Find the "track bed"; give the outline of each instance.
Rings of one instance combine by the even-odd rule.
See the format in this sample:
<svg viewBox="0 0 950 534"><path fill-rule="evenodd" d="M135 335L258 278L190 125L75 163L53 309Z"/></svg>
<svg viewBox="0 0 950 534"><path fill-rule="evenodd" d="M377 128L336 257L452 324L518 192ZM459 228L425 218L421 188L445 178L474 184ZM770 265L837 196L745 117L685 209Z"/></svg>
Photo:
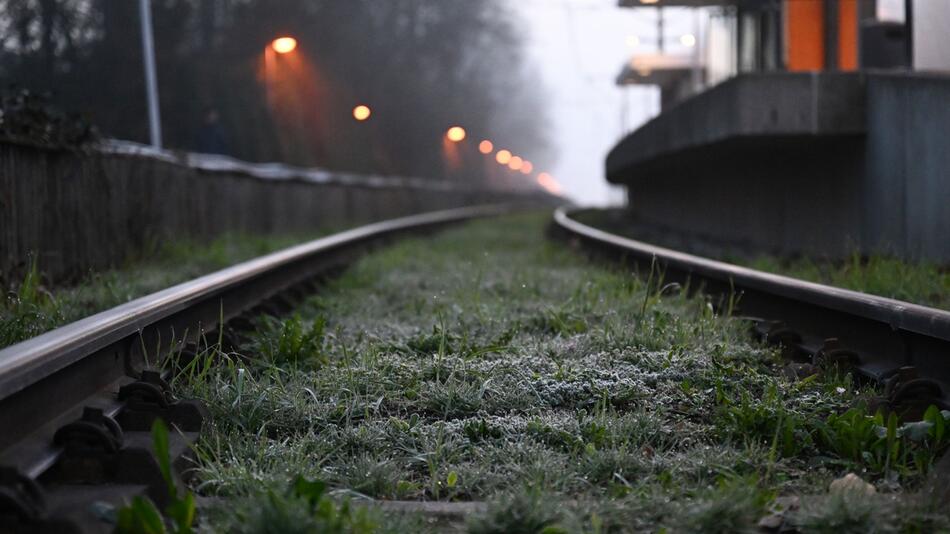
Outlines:
<svg viewBox="0 0 950 534"><path fill-rule="evenodd" d="M916 494L947 438L915 435L897 422L893 439L876 437L888 420L875 421L870 407L880 391L856 384L847 374L822 373L801 381L787 378L781 352L753 340L748 322L714 312L711 303L653 279L597 264L542 236L549 217L538 214L471 223L429 239L402 242L365 257L283 319L263 318L226 360L209 352L209 366L179 386L206 403L211 412L210 425L200 444L197 491L212 498L200 521L211 530L262 531L276 520L292 522L306 516L306 500L288 489L296 476L323 481L338 499L389 502L347 510L355 524L383 531L466 529L476 532L540 531L545 525L569 531L736 531L772 527L814 531L842 524L886 530L946 526L947 518ZM850 473L857 491L829 492L830 484Z"/></svg>

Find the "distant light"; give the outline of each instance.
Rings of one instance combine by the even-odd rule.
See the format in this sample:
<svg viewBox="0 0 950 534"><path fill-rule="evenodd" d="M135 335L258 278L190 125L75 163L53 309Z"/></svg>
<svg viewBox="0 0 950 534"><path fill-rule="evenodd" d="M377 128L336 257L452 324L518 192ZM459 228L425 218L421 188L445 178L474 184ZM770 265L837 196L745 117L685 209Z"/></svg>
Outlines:
<svg viewBox="0 0 950 534"><path fill-rule="evenodd" d="M517 156L513 156L508 163L509 169L517 171L521 169L523 165L523 159Z"/></svg>
<svg viewBox="0 0 950 534"><path fill-rule="evenodd" d="M643 4L655 4L659 2L659 0L641 0L639 1Z"/></svg>
<svg viewBox="0 0 950 534"><path fill-rule="evenodd" d="M529 161L525 160L527 161L524 161L521 168L521 172L526 175L530 174L533 170L533 164Z"/></svg>
<svg viewBox="0 0 950 534"><path fill-rule="evenodd" d="M353 117L358 121L364 121L368 119L371 115L371 110L368 106L364 105L357 105L353 110Z"/></svg>
<svg viewBox="0 0 950 534"><path fill-rule="evenodd" d="M696 42L696 37L691 34L684 34L679 39L681 44L685 46L690 47L695 46Z"/></svg>
<svg viewBox="0 0 950 534"><path fill-rule="evenodd" d="M494 149L493 143L488 140L482 140L479 145L479 150L481 153L486 155L492 153Z"/></svg>
<svg viewBox="0 0 950 534"><path fill-rule="evenodd" d="M543 172L538 175L537 180L538 184L540 185L549 192L556 195L561 193L562 190L560 185L549 173Z"/></svg>
<svg viewBox="0 0 950 534"><path fill-rule="evenodd" d="M466 131L461 127L457 126L453 126L446 131L446 136L450 141L455 142L459 142L465 139L466 135Z"/></svg>
<svg viewBox="0 0 950 534"><path fill-rule="evenodd" d="M295 50L297 46L297 40L291 37L282 37L274 40L271 45L272 49L279 54L286 54Z"/></svg>
<svg viewBox="0 0 950 534"><path fill-rule="evenodd" d="M625 40L628 47L636 47L640 45L640 39L638 36L634 35L628 35Z"/></svg>
<svg viewBox="0 0 950 534"><path fill-rule="evenodd" d="M512 158L512 155L510 151L502 149L496 155L496 160L499 164L506 165L509 163Z"/></svg>

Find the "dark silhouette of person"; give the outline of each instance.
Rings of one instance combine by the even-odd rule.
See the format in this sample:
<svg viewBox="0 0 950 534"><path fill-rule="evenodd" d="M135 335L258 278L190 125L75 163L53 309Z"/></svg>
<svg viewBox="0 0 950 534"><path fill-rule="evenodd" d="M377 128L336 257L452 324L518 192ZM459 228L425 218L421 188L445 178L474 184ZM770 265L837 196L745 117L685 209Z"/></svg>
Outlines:
<svg viewBox="0 0 950 534"><path fill-rule="evenodd" d="M215 154L228 154L228 145L224 130L220 122L220 118L217 108L210 107L205 109L202 124L198 133L197 146L197 150L202 153Z"/></svg>

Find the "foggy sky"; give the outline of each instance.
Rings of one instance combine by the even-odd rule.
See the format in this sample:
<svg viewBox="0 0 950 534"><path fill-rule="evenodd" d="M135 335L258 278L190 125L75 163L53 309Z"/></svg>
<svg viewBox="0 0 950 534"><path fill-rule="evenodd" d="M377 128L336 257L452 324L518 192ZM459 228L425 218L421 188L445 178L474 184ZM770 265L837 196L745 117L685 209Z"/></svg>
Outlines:
<svg viewBox="0 0 950 534"><path fill-rule="evenodd" d="M659 97L656 89L644 87L621 89L614 82L622 66L633 52L625 42L627 35L650 32L649 13L637 13L638 10L617 8L617 0L511 0L523 13L528 25L528 59L533 61L540 72L547 90L551 128L550 138L560 157L551 172L572 199L583 205L622 202L623 196L619 188L610 188L604 177L604 160L608 151L621 137L624 120L628 129L644 122L658 111ZM623 117L623 91L627 91L627 117Z"/></svg>

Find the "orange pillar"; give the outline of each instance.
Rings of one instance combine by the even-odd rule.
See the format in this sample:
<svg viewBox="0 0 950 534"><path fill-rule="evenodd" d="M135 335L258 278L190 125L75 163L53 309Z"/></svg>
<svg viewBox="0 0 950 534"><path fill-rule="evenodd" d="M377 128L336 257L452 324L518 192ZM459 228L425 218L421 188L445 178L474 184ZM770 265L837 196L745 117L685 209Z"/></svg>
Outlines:
<svg viewBox="0 0 950 534"><path fill-rule="evenodd" d="M824 0L785 0L787 67L788 71L805 71L822 70L824 66Z"/></svg>
<svg viewBox="0 0 950 534"><path fill-rule="evenodd" d="M858 69L858 9L857 0L839 0L838 9L839 20L838 21L838 66L840 70L846 70L850 71Z"/></svg>

